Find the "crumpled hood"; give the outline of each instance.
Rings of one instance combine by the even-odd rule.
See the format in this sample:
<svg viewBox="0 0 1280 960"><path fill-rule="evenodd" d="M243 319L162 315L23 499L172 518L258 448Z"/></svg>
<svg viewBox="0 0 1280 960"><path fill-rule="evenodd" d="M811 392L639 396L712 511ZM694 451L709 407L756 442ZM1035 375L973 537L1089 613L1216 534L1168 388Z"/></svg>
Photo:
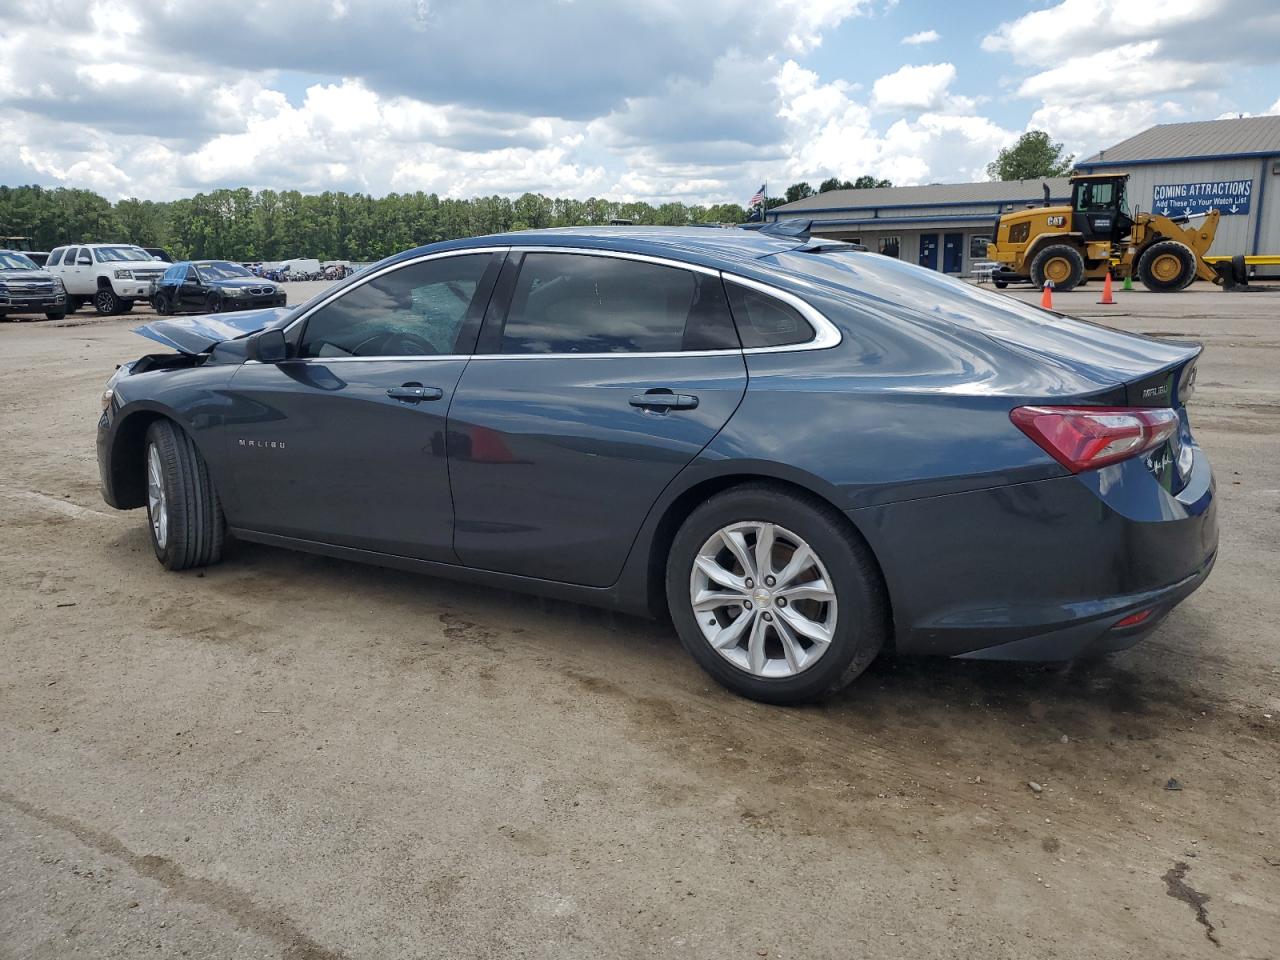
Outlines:
<svg viewBox="0 0 1280 960"><path fill-rule="evenodd" d="M216 344L246 336L281 324L292 311L287 306L248 311L213 314L158 320L135 329L136 333L183 353L194 354L206 352Z"/></svg>

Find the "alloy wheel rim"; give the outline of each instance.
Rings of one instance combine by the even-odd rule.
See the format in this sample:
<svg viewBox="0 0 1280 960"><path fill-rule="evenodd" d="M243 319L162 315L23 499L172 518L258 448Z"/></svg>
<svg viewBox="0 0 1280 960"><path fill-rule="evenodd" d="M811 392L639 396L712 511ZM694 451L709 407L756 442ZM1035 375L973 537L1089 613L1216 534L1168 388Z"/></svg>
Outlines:
<svg viewBox="0 0 1280 960"><path fill-rule="evenodd" d="M168 524L167 499L163 481L163 474L158 448L151 443L148 447L147 464L147 479L148 507L153 535L157 546L163 550L167 544Z"/></svg>
<svg viewBox="0 0 1280 960"><path fill-rule="evenodd" d="M111 295L104 291L96 295L95 305L100 309L105 311L111 308Z"/></svg>
<svg viewBox="0 0 1280 960"><path fill-rule="evenodd" d="M756 677L775 679L794 676L812 667L830 648L837 622L837 601L833 581L817 552L797 534L767 521L744 521L725 526L710 536L696 555L690 577L690 603L705 640L721 656L740 669Z"/></svg>

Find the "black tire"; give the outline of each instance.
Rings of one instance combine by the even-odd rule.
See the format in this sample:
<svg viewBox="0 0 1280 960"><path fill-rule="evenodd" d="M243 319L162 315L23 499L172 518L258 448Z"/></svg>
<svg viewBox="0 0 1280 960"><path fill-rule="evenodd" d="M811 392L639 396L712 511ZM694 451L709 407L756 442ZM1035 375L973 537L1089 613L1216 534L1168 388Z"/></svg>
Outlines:
<svg viewBox="0 0 1280 960"><path fill-rule="evenodd" d="M168 315L169 311L167 299L161 295L157 294L150 297L150 304L153 310L157 315L164 316Z"/></svg>
<svg viewBox="0 0 1280 960"><path fill-rule="evenodd" d="M121 299L120 304L119 313L129 313L133 308L135 304L135 300L129 300Z"/></svg>
<svg viewBox="0 0 1280 960"><path fill-rule="evenodd" d="M206 464L190 436L171 421L162 419L152 423L147 430L143 467L148 489L147 507L149 535L157 560L169 570L181 570L211 565L220 561L225 541L225 522L219 498L209 477ZM160 543L150 490L150 461L153 448L158 455L167 519L164 542Z"/></svg>
<svg viewBox="0 0 1280 960"><path fill-rule="evenodd" d="M223 311L224 307L222 297L217 294L209 294L206 301L207 313L219 313Z"/></svg>
<svg viewBox="0 0 1280 960"><path fill-rule="evenodd" d="M94 295L93 302L95 309L99 315L106 316L117 315L121 310L121 301L110 287L102 287Z"/></svg>
<svg viewBox="0 0 1280 960"><path fill-rule="evenodd" d="M71 314L75 313L80 307L82 304L80 298L67 295L65 305L66 313Z"/></svg>
<svg viewBox="0 0 1280 960"><path fill-rule="evenodd" d="M1064 292L1072 289L1082 281L1085 270L1084 258L1076 248L1066 244L1051 244L1038 251L1031 263L1030 272L1031 281L1036 288L1043 288L1047 280L1052 280L1056 291Z"/></svg>
<svg viewBox="0 0 1280 960"><path fill-rule="evenodd" d="M1244 255L1234 255L1231 260L1231 275L1237 285L1246 285L1249 281L1249 276L1248 265Z"/></svg>
<svg viewBox="0 0 1280 960"><path fill-rule="evenodd" d="M994 280L993 283L996 289L1004 289L1008 287L1008 282L1001 280Z"/></svg>
<svg viewBox="0 0 1280 960"><path fill-rule="evenodd" d="M1152 292L1175 292L1184 288L1195 277L1196 259L1194 252L1184 244L1177 241L1165 240L1150 245L1141 255L1137 265L1137 277Z"/></svg>
<svg viewBox="0 0 1280 960"><path fill-rule="evenodd" d="M66 315L66 312L56 311L54 312L46 312L45 315L46 319L52 321L59 321L64 319Z"/></svg>
<svg viewBox="0 0 1280 960"><path fill-rule="evenodd" d="M865 545L847 527L847 519L824 501L763 481L731 488L707 500L693 511L678 530L668 554L665 583L669 611L683 645L702 668L727 689L750 699L781 705L811 702L839 690L860 674L873 660L889 635L889 620L882 582L877 567ZM716 650L703 634L690 594L695 562L704 544L718 531L733 524L753 521L771 522L804 540L825 567L835 593L836 617L830 643L811 665L783 677L756 676ZM764 603L756 603L761 618L769 619ZM781 651L776 632L772 633L772 643ZM750 628L741 633L743 645ZM738 616L747 615L740 605Z"/></svg>

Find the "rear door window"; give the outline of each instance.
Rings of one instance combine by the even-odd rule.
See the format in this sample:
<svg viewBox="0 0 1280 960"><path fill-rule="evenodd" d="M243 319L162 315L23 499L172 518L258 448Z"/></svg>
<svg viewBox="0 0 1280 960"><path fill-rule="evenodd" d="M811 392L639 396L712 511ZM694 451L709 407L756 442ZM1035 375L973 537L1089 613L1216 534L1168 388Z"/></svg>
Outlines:
<svg viewBox="0 0 1280 960"><path fill-rule="evenodd" d="M47 262L47 266L57 266L60 262L63 251L63 248L57 248L52 251Z"/></svg>
<svg viewBox="0 0 1280 960"><path fill-rule="evenodd" d="M298 356L320 358L454 355L471 351L474 330L482 304L476 302L482 279L493 258L489 253L439 258L405 266L351 288L310 316L300 341Z"/></svg>
<svg viewBox="0 0 1280 960"><path fill-rule="evenodd" d="M504 326L500 351L505 354L579 354L660 353L732 349L740 348L719 276L653 263L614 257L559 253L526 253Z"/></svg>

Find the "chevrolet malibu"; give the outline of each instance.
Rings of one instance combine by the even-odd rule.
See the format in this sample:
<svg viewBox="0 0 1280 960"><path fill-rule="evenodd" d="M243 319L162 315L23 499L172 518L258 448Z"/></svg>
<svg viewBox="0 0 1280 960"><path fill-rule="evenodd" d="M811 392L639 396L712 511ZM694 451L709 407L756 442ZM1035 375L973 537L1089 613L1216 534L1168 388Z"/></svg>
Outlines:
<svg viewBox="0 0 1280 960"><path fill-rule="evenodd" d="M747 697L782 704L816 699L852 681L884 647L905 653L992 659L1064 659L1122 649L1136 642L1205 580L1217 554L1214 479L1187 420L1200 347L1159 341L1069 319L843 243L736 230L623 228L525 232L431 245L394 256L297 307L154 321L138 331L169 348L123 365L106 385L97 443L103 495L113 508L146 508L154 554L175 571L218 562L227 536L670 618L686 650L716 681Z"/></svg>

